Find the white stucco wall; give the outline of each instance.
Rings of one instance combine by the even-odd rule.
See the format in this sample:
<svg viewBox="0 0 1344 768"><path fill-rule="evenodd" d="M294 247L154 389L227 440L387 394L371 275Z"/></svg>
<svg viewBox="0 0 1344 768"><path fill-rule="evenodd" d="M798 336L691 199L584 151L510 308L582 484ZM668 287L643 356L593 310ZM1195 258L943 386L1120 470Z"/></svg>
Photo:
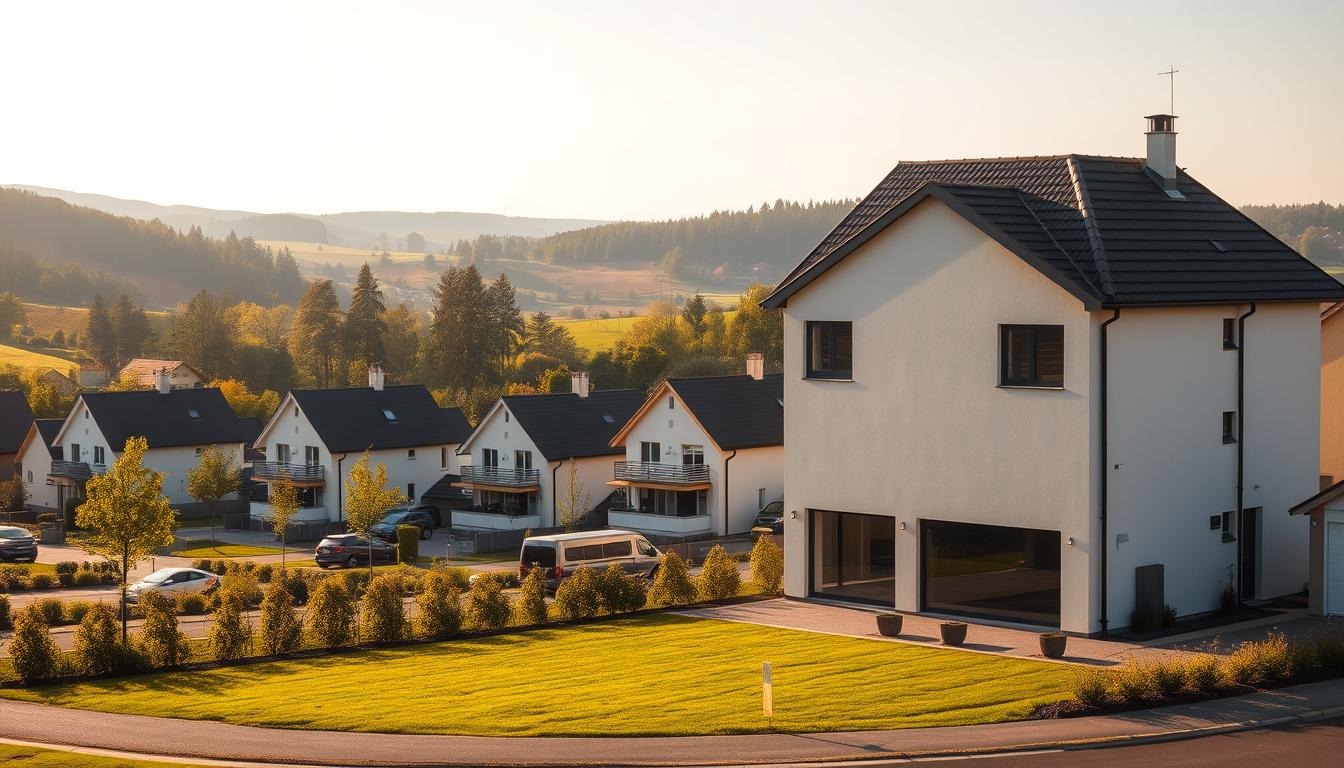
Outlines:
<svg viewBox="0 0 1344 768"><path fill-rule="evenodd" d="M764 488L764 505L784 498L784 480L785 450L784 446L765 447L739 450L728 466L728 508L729 512L728 533L733 534L746 532L750 530L761 507L760 492ZM717 494L722 499L723 493L720 488ZM722 534L722 526L714 530Z"/></svg>
<svg viewBox="0 0 1344 768"><path fill-rule="evenodd" d="M58 496L56 486L47 484L48 476L51 466L51 455L40 435L34 435L27 448L16 457L22 471L22 478L29 496L28 505L31 509L56 510Z"/></svg>

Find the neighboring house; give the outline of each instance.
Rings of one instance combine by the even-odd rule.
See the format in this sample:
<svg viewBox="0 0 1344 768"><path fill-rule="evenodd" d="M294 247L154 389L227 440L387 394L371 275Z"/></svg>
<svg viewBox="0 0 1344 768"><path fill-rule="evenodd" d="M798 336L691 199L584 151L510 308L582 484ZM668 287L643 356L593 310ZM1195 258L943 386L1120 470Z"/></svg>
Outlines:
<svg viewBox="0 0 1344 768"><path fill-rule="evenodd" d="M59 509L58 486L49 479L52 463L62 458L60 447L53 447L54 441L65 419L36 419L30 429L17 456L17 463L28 494L28 508L41 511L55 511Z"/></svg>
<svg viewBox="0 0 1344 768"><path fill-rule="evenodd" d="M186 507L196 502L187 491L187 471L198 464L201 450L213 444L233 457L236 466L242 464L246 425L234 413L217 388L171 389L167 376L160 373L155 390L84 392L77 400L52 442L53 455L59 449L61 458L53 461L49 476L57 488L57 508L63 505L66 498L84 498L88 478L105 472L120 455L128 438L144 437L148 444L144 465L164 474L163 493L175 507Z"/></svg>
<svg viewBox="0 0 1344 768"><path fill-rule="evenodd" d="M79 393L80 387L76 381L54 369L49 369L38 377L38 382L46 384L63 397L73 397Z"/></svg>
<svg viewBox="0 0 1344 768"><path fill-rule="evenodd" d="M146 388L156 387L156 375L162 371L167 371L169 382L172 389L200 388L206 385L206 377L184 361L143 358L135 358L126 363L117 374L117 379L129 379Z"/></svg>
<svg viewBox="0 0 1344 768"><path fill-rule="evenodd" d="M1174 116L1156 115L1149 119L1148 158L1064 156L900 163L762 303L785 313L785 593L1050 626L1087 635L1128 626L1137 605L1151 616L1167 604L1182 616L1215 610L1225 588L1248 601L1299 592L1307 579L1308 522L1287 510L1319 487L1320 302L1344 299L1344 287L1176 167Z"/></svg>
<svg viewBox="0 0 1344 768"><path fill-rule="evenodd" d="M9 480L16 476L16 468L17 456L35 418L23 391L0 391L0 481Z"/></svg>
<svg viewBox="0 0 1344 768"><path fill-rule="evenodd" d="M458 472L457 449L471 429L459 408L440 408L423 385L385 386L383 371L374 366L369 372L370 386L333 389L291 390L253 444L264 451L267 460L253 462L252 479L269 484L286 475L300 490L302 508L295 521L310 522L337 522L345 520L345 485L352 467L368 452L372 466L382 463L387 467L389 484L396 487L413 503L445 476ZM270 504L254 500L251 512L253 519L270 520Z"/></svg>
<svg viewBox="0 0 1344 768"><path fill-rule="evenodd" d="M608 499L613 462L625 452L609 443L616 433L640 407L645 397L635 390L590 391L587 373L574 373L571 393L524 395L510 395L499 398L458 451L464 458L458 486L473 493L472 508L453 512L453 527L475 529L521 529L565 526L563 506L571 499L575 500L573 516L581 517ZM569 483L571 468L576 478L573 487Z"/></svg>
<svg viewBox="0 0 1344 768"><path fill-rule="evenodd" d="M97 364L82 365L78 373L78 384L81 389L98 387L103 385L109 380L109 375L108 370Z"/></svg>
<svg viewBox="0 0 1344 768"><path fill-rule="evenodd" d="M660 385L610 442L613 446L624 447L627 460L615 462L608 485L627 489L627 506L608 510L608 524L612 527L677 537L731 535L750 531L757 512L768 503L782 499L784 462L783 433L783 375L764 375L762 355L749 356L747 375L668 379Z"/></svg>

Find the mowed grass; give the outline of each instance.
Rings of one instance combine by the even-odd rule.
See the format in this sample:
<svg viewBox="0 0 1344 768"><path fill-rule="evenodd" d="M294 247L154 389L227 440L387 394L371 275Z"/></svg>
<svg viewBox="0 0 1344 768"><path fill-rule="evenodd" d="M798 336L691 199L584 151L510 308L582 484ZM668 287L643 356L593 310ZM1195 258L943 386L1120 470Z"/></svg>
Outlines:
<svg viewBox="0 0 1344 768"><path fill-rule="evenodd" d="M558 324L569 330L578 346L593 352L609 351L615 346L616 342L623 338L638 317L613 317L608 319L556 320Z"/></svg>
<svg viewBox="0 0 1344 768"><path fill-rule="evenodd" d="M221 542L213 542L209 540L188 540L182 548L173 550L172 554L176 556L196 558L214 558L249 557L281 554L279 547L267 547Z"/></svg>
<svg viewBox="0 0 1344 768"><path fill-rule="evenodd" d="M795 732L940 726L995 722L1025 718L1035 705L1068 698L1068 665L662 614L584 625L352 654L25 689L4 689L0 695L43 703L114 712L205 719L260 726L381 732L527 736L674 735L749 733L769 731L761 713L761 663L773 663L774 730Z"/></svg>
<svg viewBox="0 0 1344 768"><path fill-rule="evenodd" d="M0 345L0 365L11 365L23 370L42 369L52 368L65 374L72 369L79 369L78 365L70 360L10 345Z"/></svg>
<svg viewBox="0 0 1344 768"><path fill-rule="evenodd" d="M18 768L189 768L192 764L145 760L131 760L120 758L82 754L58 750L0 744L0 765Z"/></svg>

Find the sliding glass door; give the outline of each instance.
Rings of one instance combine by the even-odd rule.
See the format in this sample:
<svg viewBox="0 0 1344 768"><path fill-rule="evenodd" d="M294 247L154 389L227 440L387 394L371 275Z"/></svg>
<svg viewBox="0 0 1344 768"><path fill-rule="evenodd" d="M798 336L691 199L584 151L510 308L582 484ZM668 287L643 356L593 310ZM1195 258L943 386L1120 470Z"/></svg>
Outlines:
<svg viewBox="0 0 1344 768"><path fill-rule="evenodd" d="M895 592L895 519L891 517L815 510L810 512L811 521L812 571L811 593L817 596L893 607Z"/></svg>

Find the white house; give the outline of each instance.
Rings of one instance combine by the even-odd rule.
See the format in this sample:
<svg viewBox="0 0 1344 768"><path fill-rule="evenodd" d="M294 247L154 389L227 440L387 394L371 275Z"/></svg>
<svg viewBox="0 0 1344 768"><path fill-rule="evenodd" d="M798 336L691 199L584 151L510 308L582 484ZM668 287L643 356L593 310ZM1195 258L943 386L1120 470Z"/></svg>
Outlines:
<svg viewBox="0 0 1344 768"><path fill-rule="evenodd" d="M171 389L198 388L206 386L206 378L193 367L183 361L146 358L134 358L126 363L117 374L117 379L129 379L146 388L157 386L157 377L162 373L166 372Z"/></svg>
<svg viewBox="0 0 1344 768"><path fill-rule="evenodd" d="M625 450L611 445L612 438L642 404L644 397L636 390L590 391L587 373L575 373L571 393L504 396L497 401L459 450L464 459L458 486L473 493L472 509L453 512L453 527L471 529L524 529L565 525L563 506L573 500L576 515L585 514L608 498L613 463Z"/></svg>
<svg viewBox="0 0 1344 768"><path fill-rule="evenodd" d="M608 511L609 526L671 537L725 536L749 531L760 508L783 497L784 448L783 443L783 375L764 375L762 355L749 355L747 375L668 379L660 385L611 441L613 446L625 447L625 460L615 462L608 485L627 489L627 506Z"/></svg>
<svg viewBox="0 0 1344 768"><path fill-rule="evenodd" d="M1093 633L1129 626L1137 608L1150 617L1167 603L1183 616L1214 610L1225 588L1247 600L1299 592L1307 578L1308 521L1287 511L1318 488L1319 303L1344 298L1344 287L1176 167L1174 116L1150 116L1147 158L1065 156L900 163L779 286L763 305L783 309L785 351L785 508L786 594L873 603L901 610L974 616Z"/></svg>
<svg viewBox="0 0 1344 768"><path fill-rule="evenodd" d="M384 386L384 373L376 366L369 371L370 386L334 389L292 390L257 437L254 445L266 453L266 460L253 462L253 479L269 484L285 475L301 490L302 509L295 519L301 522L339 522L345 519L344 492L350 469L368 452L372 466L381 463L387 467L389 484L398 488L413 504L446 476L458 472L457 448L470 430L460 408L440 408L423 385ZM268 520L272 513L269 503L253 501L250 514L256 519Z"/></svg>
<svg viewBox="0 0 1344 768"><path fill-rule="evenodd" d="M144 437L148 442L145 465L164 474L164 494L174 506L184 507L196 503L187 491L187 471L198 464L202 448L214 445L233 457L236 466L242 466L247 425L235 415L217 388L171 389L167 376L160 373L156 389L112 392L85 392L78 398L52 441L53 457L59 449L60 459L53 459L48 476L56 486L57 508L68 498L84 498L86 481L93 475L103 473L119 456L128 437Z"/></svg>
<svg viewBox="0 0 1344 768"><path fill-rule="evenodd" d="M25 484L28 495L28 508L44 512L59 510L58 486L49 479L52 462L62 458L59 447L53 448L53 442L63 423L64 419L38 419L33 422L16 457L16 466Z"/></svg>

